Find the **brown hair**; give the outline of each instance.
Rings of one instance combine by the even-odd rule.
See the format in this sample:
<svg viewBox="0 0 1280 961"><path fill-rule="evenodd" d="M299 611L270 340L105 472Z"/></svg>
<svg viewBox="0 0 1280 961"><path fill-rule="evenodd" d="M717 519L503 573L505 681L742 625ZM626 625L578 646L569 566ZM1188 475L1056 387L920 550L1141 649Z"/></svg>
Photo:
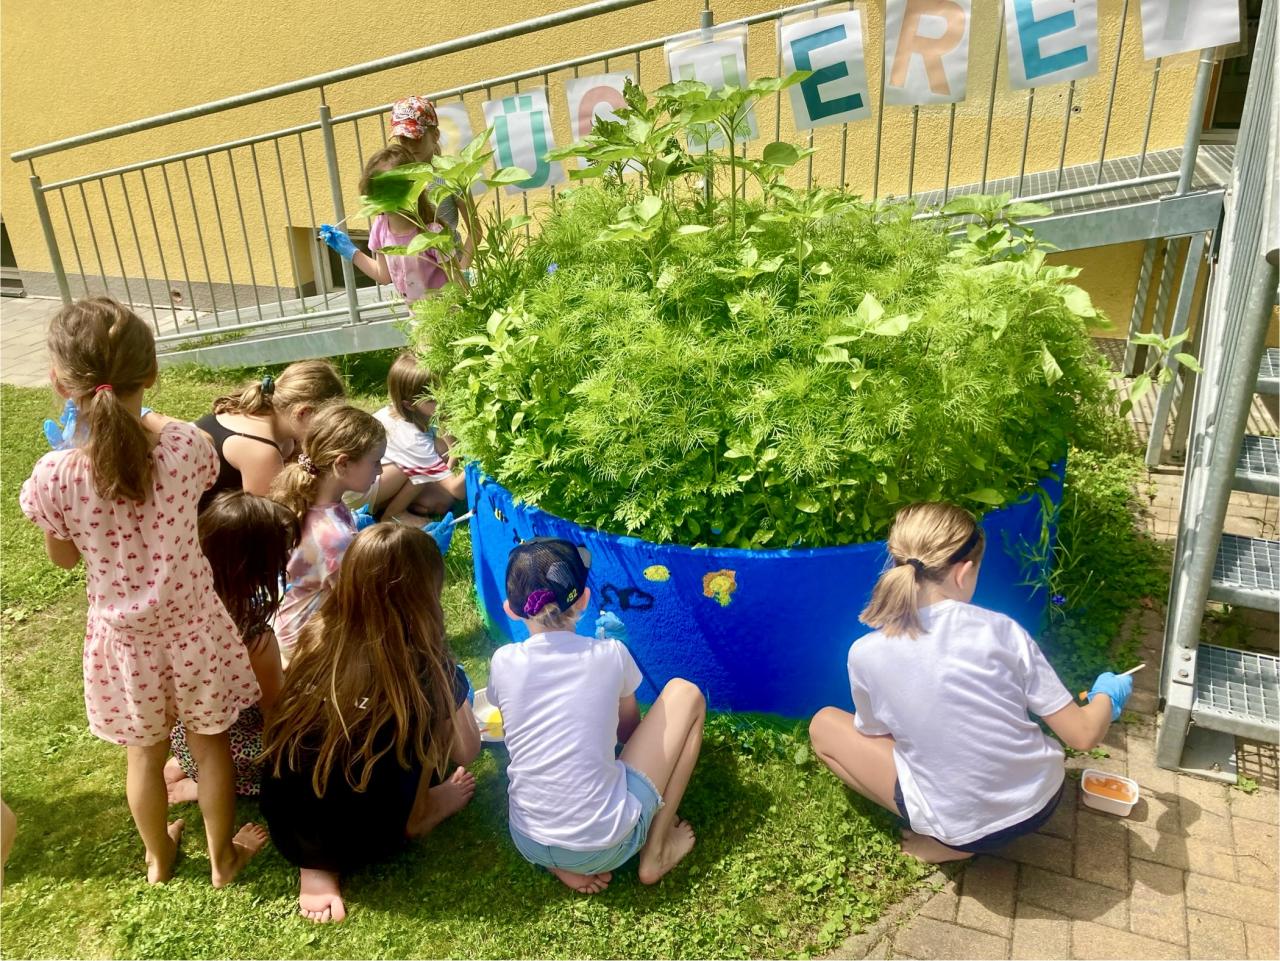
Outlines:
<svg viewBox="0 0 1280 961"><path fill-rule="evenodd" d="M324 408L313 418L297 461L287 464L271 483L270 497L285 506L301 520L315 502L320 479L332 473L339 456L345 455L350 460L360 459L386 438L384 425L369 413L349 405L341 404Z"/></svg>
<svg viewBox="0 0 1280 961"><path fill-rule="evenodd" d="M888 539L888 552L896 565L881 574L873 590L871 600L861 613L860 621L890 637L904 635L914 639L924 632L918 612L920 584L925 581L940 583L954 564L969 561L980 564L984 548L984 534L970 514L957 506L946 503L917 503L897 511Z"/></svg>
<svg viewBox="0 0 1280 961"><path fill-rule="evenodd" d="M157 372L156 353L152 332L133 311L108 296L78 300L61 308L51 321L47 337L47 347L59 385L73 398L79 410L79 422L87 432L81 451L90 461L96 493L105 500L127 499L143 503L150 495L152 474L151 439L139 420L120 402L120 396L141 391Z"/></svg>
<svg viewBox="0 0 1280 961"><path fill-rule="evenodd" d="M282 371L278 377L265 376L244 386L238 394L221 396L214 401L213 410L215 414L229 413L253 416L268 414L306 404L318 407L326 403L344 399L346 395L343 380L335 367L326 360L308 360L291 364Z"/></svg>
<svg viewBox="0 0 1280 961"><path fill-rule="evenodd" d="M423 366L412 351L404 351L395 360L388 373L387 384L391 411L394 416L412 423L420 430L425 432L431 428L430 420L414 407L417 402L431 395L439 386L439 377Z"/></svg>
<svg viewBox="0 0 1280 961"><path fill-rule="evenodd" d="M413 527L379 523L359 534L345 553L335 586L303 630L277 706L264 731L264 754L278 777L284 767L297 771L314 762L311 779L316 796L322 796L335 771L340 771L354 790L365 791L377 761L393 749L399 766L409 769L411 759L442 773L455 737L454 660L446 641L440 597L444 576L443 560L432 537Z"/></svg>
<svg viewBox="0 0 1280 961"><path fill-rule="evenodd" d="M247 647L255 651L261 643L281 602L280 584L291 553L300 536L299 519L282 505L267 498L241 490L221 492L198 516L198 532L201 548L212 569L215 591L230 615Z"/></svg>
<svg viewBox="0 0 1280 961"><path fill-rule="evenodd" d="M359 183L359 191L362 196L368 196L372 177L385 170L406 165L421 163L408 148L396 140L394 140L368 158L364 166ZM429 200L425 189L418 195L416 212L423 225L428 225L436 221L436 211L434 206Z"/></svg>

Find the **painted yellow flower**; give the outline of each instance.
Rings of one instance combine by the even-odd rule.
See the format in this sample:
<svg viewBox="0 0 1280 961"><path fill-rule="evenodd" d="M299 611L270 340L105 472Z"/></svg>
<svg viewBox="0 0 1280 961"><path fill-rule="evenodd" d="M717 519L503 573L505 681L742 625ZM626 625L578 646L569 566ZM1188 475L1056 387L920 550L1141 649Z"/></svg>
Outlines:
<svg viewBox="0 0 1280 961"><path fill-rule="evenodd" d="M670 576L670 572L668 568L663 565L655 564L644 569L643 574L647 580L655 582L665 582L669 580Z"/></svg>
<svg viewBox="0 0 1280 961"><path fill-rule="evenodd" d="M723 608L731 603L731 595L737 590L736 579L736 571L723 569L705 574L703 578L703 592L705 597L714 598Z"/></svg>

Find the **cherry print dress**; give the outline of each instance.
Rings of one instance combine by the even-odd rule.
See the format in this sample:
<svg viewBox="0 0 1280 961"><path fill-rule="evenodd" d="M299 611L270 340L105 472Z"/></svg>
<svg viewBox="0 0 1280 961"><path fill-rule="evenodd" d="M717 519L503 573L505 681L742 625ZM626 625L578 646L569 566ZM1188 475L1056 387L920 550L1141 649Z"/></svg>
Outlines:
<svg viewBox="0 0 1280 961"><path fill-rule="evenodd" d="M241 710L257 702L260 692L246 649L213 587L212 571L197 542L197 503L201 493L215 482L219 459L206 439L191 424L168 422L153 449L152 493L143 504L121 498L107 502L96 493L89 458L80 450L53 451L39 460L21 490L20 505L25 515L53 537L72 542L85 560L89 606L83 660L86 707L91 731L104 740L127 746L148 746L165 742L174 723L183 720L189 732L212 734L227 731Z"/></svg>

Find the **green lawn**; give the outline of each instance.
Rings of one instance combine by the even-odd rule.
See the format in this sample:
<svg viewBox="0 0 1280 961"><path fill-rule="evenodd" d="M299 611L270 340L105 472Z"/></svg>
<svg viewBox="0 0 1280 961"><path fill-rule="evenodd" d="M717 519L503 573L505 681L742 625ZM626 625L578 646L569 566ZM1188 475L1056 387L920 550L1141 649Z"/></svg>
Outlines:
<svg viewBox="0 0 1280 961"><path fill-rule="evenodd" d="M802 725L752 717L712 716L697 772L681 810L698 829L699 844L685 864L654 889L639 885L633 867L619 872L606 894L581 899L516 855L506 833L505 757L487 750L476 765L479 791L470 807L393 862L350 877L345 884L350 917L343 925L316 927L295 916L296 873L270 848L227 891L212 890L197 808L185 806L189 824L175 881L154 889L142 883L142 851L124 801L124 752L88 734L81 694L80 651L85 605L80 574L59 572L44 560L40 536L17 509L17 490L45 446L38 423L56 409L49 391L3 387L0 395L4 453L0 489L3 724L0 760L4 798L21 819L17 842L6 872L0 944L4 956L223 957L769 957L824 952L904 895L927 871L899 855L889 817L852 795L811 759ZM445 604L451 644L478 685L484 683L491 646L472 598L469 541L461 531L449 556ZM169 414L194 418L230 383L228 374L166 371L148 403ZM365 403L376 402L377 363L362 362L346 370ZM244 803L242 817L255 817L255 805Z"/></svg>

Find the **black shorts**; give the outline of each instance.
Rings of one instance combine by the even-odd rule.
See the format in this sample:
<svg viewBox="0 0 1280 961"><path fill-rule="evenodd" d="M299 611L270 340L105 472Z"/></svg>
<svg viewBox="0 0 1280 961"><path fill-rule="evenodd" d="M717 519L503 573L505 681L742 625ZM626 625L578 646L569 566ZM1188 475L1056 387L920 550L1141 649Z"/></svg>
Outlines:
<svg viewBox="0 0 1280 961"><path fill-rule="evenodd" d="M1066 783L1065 777L1063 784L1051 800L1039 811L1023 821L986 836L964 844L943 844L955 850L972 854L992 853L1004 847L1018 837L1035 832L1050 819L1061 799ZM894 800L904 825L911 830L900 782L895 780Z"/></svg>

